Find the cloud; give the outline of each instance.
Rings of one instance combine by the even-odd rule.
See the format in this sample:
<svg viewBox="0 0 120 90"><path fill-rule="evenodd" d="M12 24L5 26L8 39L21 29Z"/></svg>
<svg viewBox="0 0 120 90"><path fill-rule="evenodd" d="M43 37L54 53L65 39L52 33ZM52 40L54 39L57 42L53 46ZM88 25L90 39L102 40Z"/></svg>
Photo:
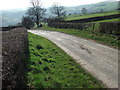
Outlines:
<svg viewBox="0 0 120 90"><path fill-rule="evenodd" d="M105 1L103 0L40 0L43 2L43 6L45 7L49 7L55 2L61 3L61 5L66 6L75 6L85 4L97 3L98 2ZM0 0L0 9L4 9L2 10L6 9L10 9L21 8L26 8L30 6L30 1L32 0Z"/></svg>

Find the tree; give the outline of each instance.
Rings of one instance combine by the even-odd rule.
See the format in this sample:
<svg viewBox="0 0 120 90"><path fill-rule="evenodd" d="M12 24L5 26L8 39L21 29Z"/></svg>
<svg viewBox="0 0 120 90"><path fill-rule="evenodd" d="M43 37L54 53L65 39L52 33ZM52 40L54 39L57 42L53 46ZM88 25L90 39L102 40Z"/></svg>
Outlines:
<svg viewBox="0 0 120 90"><path fill-rule="evenodd" d="M26 16L22 18L22 25L28 29L32 28L33 26L34 28L34 23L32 19L30 18L32 17Z"/></svg>
<svg viewBox="0 0 120 90"><path fill-rule="evenodd" d="M40 0L31 0L31 3L32 7L30 7L27 11L27 15L29 15L37 25L38 28L39 24L43 18L45 14L46 10L47 9L42 8L42 4Z"/></svg>
<svg viewBox="0 0 120 90"><path fill-rule="evenodd" d="M103 13L105 11L102 9L101 8L100 13Z"/></svg>
<svg viewBox="0 0 120 90"><path fill-rule="evenodd" d="M82 8L82 13L85 15L87 13L87 9L86 8Z"/></svg>
<svg viewBox="0 0 120 90"><path fill-rule="evenodd" d="M55 3L54 3L51 8L51 10L50 8L52 15L53 13L55 17L58 18L64 18L66 15L65 7L60 5L61 4Z"/></svg>
<svg viewBox="0 0 120 90"><path fill-rule="evenodd" d="M118 8L115 10L120 10L120 1L118 1Z"/></svg>

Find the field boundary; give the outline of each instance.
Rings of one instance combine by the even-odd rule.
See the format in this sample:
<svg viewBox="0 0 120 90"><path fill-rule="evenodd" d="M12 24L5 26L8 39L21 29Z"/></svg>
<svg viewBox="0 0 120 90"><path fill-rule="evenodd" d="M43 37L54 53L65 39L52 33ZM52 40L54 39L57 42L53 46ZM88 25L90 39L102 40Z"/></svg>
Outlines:
<svg viewBox="0 0 120 90"><path fill-rule="evenodd" d="M80 19L75 20L63 21L66 22L79 23L91 22L96 21L97 21L110 19L119 18L120 14L115 14L113 15L100 16L88 18Z"/></svg>

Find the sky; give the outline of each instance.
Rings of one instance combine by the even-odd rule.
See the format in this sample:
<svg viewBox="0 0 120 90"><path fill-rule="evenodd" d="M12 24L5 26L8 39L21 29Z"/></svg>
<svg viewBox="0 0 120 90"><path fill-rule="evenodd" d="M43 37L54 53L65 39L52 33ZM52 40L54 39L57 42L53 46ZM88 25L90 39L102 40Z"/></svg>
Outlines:
<svg viewBox="0 0 120 90"><path fill-rule="evenodd" d="M53 3L56 2L57 2L64 6L74 6L86 4L98 3L99 2L106 1L104 0L41 0L42 2L43 7L46 7L44 8L52 6ZM0 0L0 10L4 10L13 9L22 8L20 9L24 8L28 8L30 5L30 1L32 0Z"/></svg>

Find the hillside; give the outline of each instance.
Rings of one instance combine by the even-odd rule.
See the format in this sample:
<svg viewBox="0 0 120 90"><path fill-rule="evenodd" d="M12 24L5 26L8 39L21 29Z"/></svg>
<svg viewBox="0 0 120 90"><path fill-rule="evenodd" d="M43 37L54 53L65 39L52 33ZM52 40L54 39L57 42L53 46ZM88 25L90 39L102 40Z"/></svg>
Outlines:
<svg viewBox="0 0 120 90"><path fill-rule="evenodd" d="M0 16L0 19L2 19L2 26L5 26L17 24L19 22L20 22L23 16L23 14L24 16L26 11L24 10L4 10L6 11L2 11L2 16ZM0 10L0 12L1 12L1 11ZM1 25L1 24L0 23L0 25Z"/></svg>
<svg viewBox="0 0 120 90"><path fill-rule="evenodd" d="M81 10L82 8L86 8L88 13L99 12L100 12L102 8L104 11L110 11L118 9L118 1L114 1L116 2L102 2L95 4L82 5L74 7L66 7L67 12L68 14L71 13L71 14L78 13L82 13Z"/></svg>
<svg viewBox="0 0 120 90"><path fill-rule="evenodd" d="M87 7L87 12L90 13L96 12L100 12L101 8L102 9L105 11L110 11L118 9L118 1L114 1L110 2L106 1L105 2L101 2L96 4L90 4L77 6L71 7L66 7L67 14L81 13L81 9L85 7L86 9ZM1 25L4 26L12 25L16 24L21 21L21 18L25 15L26 11L26 9L15 9L13 10L4 10L0 11L1 14L2 12L2 16L0 16L0 22L2 19L2 23L0 23L0 27ZM50 8L47 8L47 13L46 11L47 16L50 15Z"/></svg>

